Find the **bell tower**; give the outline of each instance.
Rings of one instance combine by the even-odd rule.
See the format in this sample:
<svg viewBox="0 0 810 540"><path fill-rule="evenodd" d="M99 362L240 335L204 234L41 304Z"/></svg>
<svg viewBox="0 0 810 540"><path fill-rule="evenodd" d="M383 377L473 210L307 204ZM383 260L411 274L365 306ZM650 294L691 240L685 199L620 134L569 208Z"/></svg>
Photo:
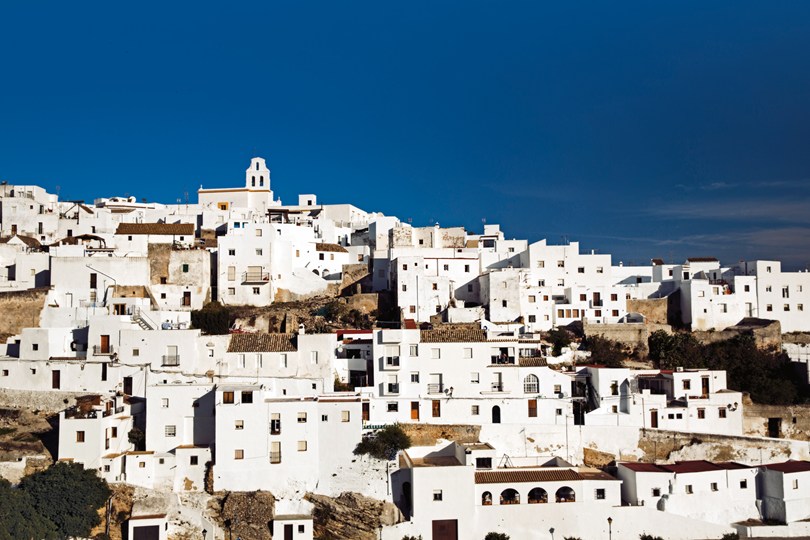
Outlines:
<svg viewBox="0 0 810 540"><path fill-rule="evenodd" d="M245 187L250 190L270 191L270 172L266 165L265 159L258 157L251 158L250 166L246 170Z"/></svg>

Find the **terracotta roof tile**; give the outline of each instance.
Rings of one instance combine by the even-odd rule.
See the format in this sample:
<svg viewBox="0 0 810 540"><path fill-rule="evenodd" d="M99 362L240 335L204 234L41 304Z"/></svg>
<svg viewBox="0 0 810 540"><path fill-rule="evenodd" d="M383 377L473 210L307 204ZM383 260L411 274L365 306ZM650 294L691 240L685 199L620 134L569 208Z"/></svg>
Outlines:
<svg viewBox="0 0 810 540"><path fill-rule="evenodd" d="M316 251L325 252L337 252L346 253L348 252L344 247L337 244L329 243L316 243Z"/></svg>
<svg viewBox="0 0 810 540"><path fill-rule="evenodd" d="M520 357L518 362L519 366L528 367L543 367L547 366L547 362L546 358L542 357Z"/></svg>
<svg viewBox="0 0 810 540"><path fill-rule="evenodd" d="M297 351L296 342L296 334L279 334L281 333L267 334L262 333L260 334L232 334L227 352L293 352Z"/></svg>
<svg viewBox="0 0 810 540"><path fill-rule="evenodd" d="M570 469L517 469L489 471L479 471L475 473L475 484L503 483L551 482L561 481L583 480L583 476Z"/></svg>
<svg viewBox="0 0 810 540"><path fill-rule="evenodd" d="M624 462L619 464L626 468L636 472L668 473L668 471L657 465L652 463L628 462Z"/></svg>
<svg viewBox="0 0 810 540"><path fill-rule="evenodd" d="M718 259L714 257L689 257L688 259L687 257L687 262L718 262Z"/></svg>
<svg viewBox="0 0 810 540"><path fill-rule="evenodd" d="M421 343L461 342L465 343L482 342L487 342L486 332L480 328L464 327L441 327L433 329L421 331Z"/></svg>
<svg viewBox="0 0 810 540"><path fill-rule="evenodd" d="M120 223L115 234L136 235L184 235L193 236L195 233L195 225L191 223L175 223L171 224L165 223Z"/></svg>

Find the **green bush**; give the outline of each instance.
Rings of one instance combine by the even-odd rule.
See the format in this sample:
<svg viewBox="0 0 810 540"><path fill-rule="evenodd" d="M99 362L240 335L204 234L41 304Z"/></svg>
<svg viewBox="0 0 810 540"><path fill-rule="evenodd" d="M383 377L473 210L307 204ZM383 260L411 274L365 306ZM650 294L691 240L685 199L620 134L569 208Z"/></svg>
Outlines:
<svg viewBox="0 0 810 540"><path fill-rule="evenodd" d="M101 522L98 511L106 502L111 493L107 483L92 470L87 470L79 463L58 462L49 468L26 477L20 482L19 490L29 496L32 506L43 519L55 525L59 537L88 537L91 530Z"/></svg>
<svg viewBox="0 0 810 540"><path fill-rule="evenodd" d="M510 538L507 534L503 533L494 532L490 532L485 536L484 540L510 540Z"/></svg>
<svg viewBox="0 0 810 540"><path fill-rule="evenodd" d="M599 335L587 337L582 344L584 349L591 352L591 356L588 360L589 363L601 364L612 368L624 366L624 360L627 356L622 345L615 341L607 339Z"/></svg>
<svg viewBox="0 0 810 540"><path fill-rule="evenodd" d="M364 437L357 445L354 451L354 455L360 455L367 454L378 459L390 460L395 458L397 453L411 447L411 438L407 435L399 424L392 424L382 428L375 433Z"/></svg>
<svg viewBox="0 0 810 540"><path fill-rule="evenodd" d="M210 302L204 306L201 310L193 310L191 313L191 322L193 327L201 330L204 334L213 335L224 335L229 333L231 322L231 313L229 308L217 302Z"/></svg>
<svg viewBox="0 0 810 540"><path fill-rule="evenodd" d="M556 328L548 332L548 339L553 347L552 352L553 356L559 356L562 352L562 348L567 347L573 340L572 334L565 330L560 328Z"/></svg>

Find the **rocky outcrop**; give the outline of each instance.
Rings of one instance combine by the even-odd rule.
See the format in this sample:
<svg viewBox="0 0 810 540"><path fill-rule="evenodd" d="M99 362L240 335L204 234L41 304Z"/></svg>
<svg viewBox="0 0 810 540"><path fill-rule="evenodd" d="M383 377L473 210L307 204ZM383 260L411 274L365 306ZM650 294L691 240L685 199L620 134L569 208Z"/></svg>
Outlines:
<svg viewBox="0 0 810 540"><path fill-rule="evenodd" d="M270 524L274 518L275 498L272 493L263 491L255 492L227 492L221 500L218 515L221 527L235 538L240 537L244 540L271 540Z"/></svg>
<svg viewBox="0 0 810 540"><path fill-rule="evenodd" d="M314 538L326 540L374 540L378 538L380 525L387 526L393 525L403 520L401 513L393 504L366 497L357 493L347 492L335 498L309 493L304 498L314 504Z"/></svg>

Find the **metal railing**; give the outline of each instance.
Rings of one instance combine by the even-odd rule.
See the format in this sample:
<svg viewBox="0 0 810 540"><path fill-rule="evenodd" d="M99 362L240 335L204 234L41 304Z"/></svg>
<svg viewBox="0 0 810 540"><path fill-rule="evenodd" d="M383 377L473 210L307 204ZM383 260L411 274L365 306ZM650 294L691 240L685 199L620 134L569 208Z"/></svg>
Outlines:
<svg viewBox="0 0 810 540"><path fill-rule="evenodd" d="M179 366L179 362L180 358L179 355L162 355L162 366Z"/></svg>
<svg viewBox="0 0 810 540"><path fill-rule="evenodd" d="M491 364L511 365L515 365L515 356L492 355L491 358Z"/></svg>
<svg viewBox="0 0 810 540"><path fill-rule="evenodd" d="M112 355L114 352L114 348L111 344L105 347L100 345L93 345L93 355L99 356L100 355Z"/></svg>
<svg viewBox="0 0 810 540"><path fill-rule="evenodd" d="M262 283L269 282L269 272L244 272L242 275L242 283Z"/></svg>
<svg viewBox="0 0 810 540"><path fill-rule="evenodd" d="M397 367L400 365L400 357L398 356L389 356L385 357L385 364L386 366Z"/></svg>
<svg viewBox="0 0 810 540"><path fill-rule="evenodd" d="M503 392L503 390L504 386L502 382L495 382L491 383L491 391L496 392Z"/></svg>
<svg viewBox="0 0 810 540"><path fill-rule="evenodd" d="M443 383L430 383L427 388L428 394L436 394L443 393L444 391L444 387Z"/></svg>

